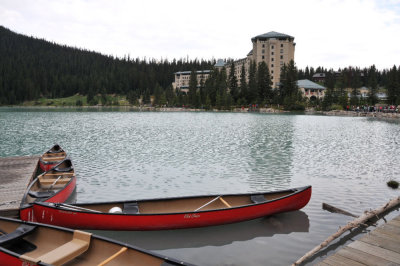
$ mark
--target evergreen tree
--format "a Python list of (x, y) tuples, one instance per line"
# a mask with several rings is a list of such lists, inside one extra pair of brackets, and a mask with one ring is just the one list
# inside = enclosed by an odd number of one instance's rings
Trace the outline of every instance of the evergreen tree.
[(229, 86), (230, 94), (232, 97), (234, 102), (236, 102), (238, 100), (239, 96), (238, 83), (235, 73), (235, 67), (233, 62), (232, 62), (230, 67), (229, 78)]
[(286, 67), (286, 64), (282, 67), (281, 72), (279, 90), (280, 97), (287, 110), (293, 110), (304, 109), (304, 105), (301, 104), (301, 99), (302, 97), (297, 84), (298, 77), (297, 74), (297, 69), (293, 60), (292, 59)]
[(329, 110), (332, 105), (334, 102), (334, 94), (335, 78), (332, 68), (330, 71), (326, 73), (325, 82), (326, 89), (324, 98), (322, 104), (324, 110)]
[(245, 65), (243, 64), (241, 69), (240, 82), (240, 94), (241, 104), (245, 105), (247, 104), (246, 97), (248, 92), (247, 88), (246, 73)]
[(162, 102), (163, 90), (159, 84), (157, 83), (154, 90), (154, 99), (153, 104), (154, 106), (158, 106), (162, 105)]
[(267, 101), (270, 102), (272, 99), (272, 82), (268, 67), (264, 61), (260, 63), (259, 63), (257, 71), (257, 78), (258, 98), (258, 103), (260, 104)]
[(197, 86), (198, 84), (197, 79), (197, 75), (195, 71), (191, 71), (191, 73), (189, 83), (189, 90), (188, 94), (189, 98), (189, 103), (191, 106), (195, 106), (197, 101)]
[(368, 73), (369, 79), (368, 78), (369, 89), (369, 93), (368, 98), (369, 104), (374, 105), (378, 102), (377, 94), (378, 90), (377, 92), (378, 87), (376, 70), (375, 65), (372, 65), (369, 69)]
[(253, 104), (256, 102), (258, 94), (257, 87), (256, 77), (257, 71), (256, 63), (253, 60), (250, 64), (249, 74), (248, 91), (247, 97), (247, 101), (249, 104)]
[(393, 105), (395, 104), (399, 104), (400, 102), (400, 95), (398, 89), (400, 85), (399, 83), (397, 69), (395, 65), (389, 70), (387, 77), (387, 86), (386, 86), (388, 94), (388, 103)]
[(169, 85), (166, 90), (165, 93), (167, 105), (170, 107), (173, 106), (175, 106), (176, 102), (176, 95), (172, 87), (172, 85)]

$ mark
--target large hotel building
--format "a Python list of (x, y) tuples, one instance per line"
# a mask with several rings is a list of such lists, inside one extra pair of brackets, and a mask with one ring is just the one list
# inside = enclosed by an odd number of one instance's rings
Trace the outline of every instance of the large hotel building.
[[(251, 39), (252, 43), (252, 49), (245, 58), (234, 61), (235, 74), (239, 82), (243, 64), (245, 67), (247, 77), (248, 75), (251, 61), (255, 61), (257, 65), (264, 61), (267, 65), (270, 71), (273, 83), (271, 87), (278, 87), (280, 76), (281, 68), (284, 64), (288, 64), (290, 60), (294, 60), (295, 45), (293, 36), (272, 31), (267, 33), (256, 36)], [(183, 72), (187, 75), (182, 75), (182, 71), (175, 73), (175, 81), (173, 84), (173, 88), (184, 89), (184, 87), (178, 86), (184, 82), (180, 80), (187, 77), (184, 76), (190, 76), (190, 73)], [(230, 65), (226, 65), (223, 61), (219, 60), (215, 66), (217, 69), (225, 66), (229, 76)], [(204, 78), (204, 73), (198, 73), (198, 75), (202, 75)], [(201, 77), (197, 78), (201, 80)]]

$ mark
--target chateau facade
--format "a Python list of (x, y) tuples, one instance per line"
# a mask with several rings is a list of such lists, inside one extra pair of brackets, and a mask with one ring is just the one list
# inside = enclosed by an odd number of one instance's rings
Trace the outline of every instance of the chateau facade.
[[(284, 64), (288, 64), (292, 59), (294, 62), (295, 45), (293, 36), (272, 31), (267, 33), (256, 36), (251, 39), (252, 43), (252, 49), (245, 58), (240, 59), (233, 62), (234, 64), (235, 74), (238, 80), (240, 80), (240, 76), (243, 64), (247, 75), (248, 76), (250, 64), (253, 60), (257, 65), (262, 62), (265, 62), (269, 69), (272, 79), (272, 87), (274, 88), (279, 86), (281, 68)], [(229, 76), (230, 67), (229, 65), (225, 65)]]
[[(186, 93), (188, 92), (191, 71), (182, 71), (174, 73), (175, 77), (175, 81), (172, 84), (173, 90), (178, 89)], [(207, 80), (211, 72), (211, 70), (204, 70), (202, 71), (196, 71), (197, 81), (199, 87), (201, 82), (205, 83), (206, 78)]]
[[(294, 59), (295, 48), (294, 37), (286, 34), (271, 31), (251, 38), (252, 44), (252, 49), (245, 58), (240, 59), (233, 62), (235, 74), (240, 85), (240, 78), (243, 65), (248, 79), (249, 70), (251, 62), (255, 62), (257, 66), (260, 62), (265, 62), (269, 69), (272, 79), (272, 87), (274, 88), (278, 87), (280, 81), (281, 67), (285, 64), (287, 64)], [(187, 92), (189, 85), (190, 75), (190, 71), (175, 72), (175, 80), (172, 85), (174, 89), (178, 89)], [(211, 70), (205, 70), (203, 71), (196, 71), (198, 84), (203, 80), (203, 82), (209, 77)], [(217, 69), (221, 69), (225, 67), (228, 77), (231, 68), (231, 64), (225, 64), (222, 60), (218, 60), (214, 67)]]

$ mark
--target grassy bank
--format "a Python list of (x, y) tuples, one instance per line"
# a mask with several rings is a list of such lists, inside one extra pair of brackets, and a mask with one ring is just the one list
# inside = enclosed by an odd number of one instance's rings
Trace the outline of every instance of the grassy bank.
[[(88, 106), (87, 97), (77, 94), (71, 97), (50, 99), (48, 98), (41, 98), (37, 100), (33, 101), (27, 101), (22, 104), (22, 106), (52, 106), (56, 107), (69, 106)], [(124, 106), (129, 105), (129, 102), (127, 101), (125, 96), (115, 95), (107, 95), (106, 97), (107, 101), (106, 106)], [(94, 96), (98, 103), (101, 103), (101, 96)]]

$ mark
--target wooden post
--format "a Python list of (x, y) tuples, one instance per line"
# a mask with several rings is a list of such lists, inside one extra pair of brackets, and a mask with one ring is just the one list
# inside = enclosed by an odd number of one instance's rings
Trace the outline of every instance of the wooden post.
[(299, 265), (304, 262), (326, 246), (331, 242), (342, 235), (345, 232), (349, 230), (357, 227), (364, 224), (369, 220), (390, 209), (391, 209), (400, 204), (400, 196), (391, 200), (387, 203), (381, 207), (371, 211), (365, 211), (364, 214), (348, 223), (346, 226), (340, 228), (337, 232), (330, 236), (319, 245), (307, 253), (293, 264), (291, 265), (294, 266)]

